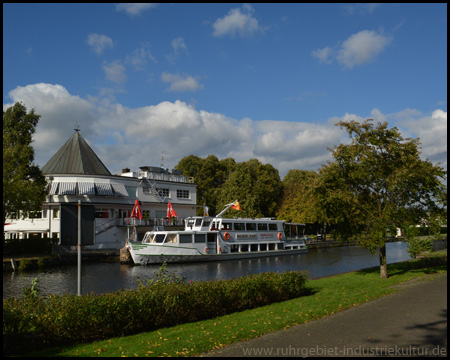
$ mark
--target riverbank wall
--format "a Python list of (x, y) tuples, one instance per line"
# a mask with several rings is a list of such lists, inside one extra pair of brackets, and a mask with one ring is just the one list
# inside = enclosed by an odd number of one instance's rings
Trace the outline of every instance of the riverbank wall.
[[(78, 254), (76, 253), (68, 253), (56, 255), (41, 255), (31, 256), (9, 257), (3, 259), (3, 272), (11, 272), (19, 270), (34, 270), (66, 265), (70, 265), (77, 264), (77, 260)], [(107, 251), (82, 251), (82, 261), (85, 262), (115, 261), (119, 261), (119, 250), (109, 250)]]

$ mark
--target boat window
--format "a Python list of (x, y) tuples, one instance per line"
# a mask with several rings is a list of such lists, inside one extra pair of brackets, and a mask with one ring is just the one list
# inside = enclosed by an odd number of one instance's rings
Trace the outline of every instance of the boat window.
[(196, 220), (195, 218), (195, 225), (196, 227), (200, 227), (201, 225), (202, 220), (201, 218), (197, 218)]
[(153, 237), (153, 242), (156, 243), (163, 243), (164, 239), (166, 235), (167, 234), (155, 234), (154, 239)]
[(192, 243), (192, 235), (190, 234), (180, 234), (179, 237), (179, 242), (182, 243)]
[(245, 230), (245, 223), (234, 223), (234, 230)]
[(268, 227), (267, 223), (258, 223), (258, 231), (267, 231), (268, 229)]
[(154, 235), (155, 234), (146, 234), (144, 237), (143, 242), (146, 243), (151, 243), (153, 239)]
[(194, 224), (194, 220), (192, 219), (188, 219), (187, 222), (186, 227), (190, 227), (192, 230), (192, 228)]
[(251, 250), (249, 251), (253, 252), (258, 251), (258, 244), (251, 244)]
[(277, 223), (269, 223), (269, 230), (276, 231), (277, 229)]
[(221, 230), (232, 230), (232, 223), (228, 222), (222, 222), (221, 226)]
[(251, 231), (255, 231), (256, 229), (256, 223), (246, 223), (246, 230)]
[(214, 221), (212, 224), (211, 229), (212, 230), (214, 230), (218, 228), (218, 224)]
[(209, 220), (204, 220), (202, 226), (207, 227), (209, 228), (211, 221)]
[(205, 234), (195, 234), (194, 238), (194, 242), (197, 243), (205, 243), (206, 241)]
[(260, 251), (266, 251), (267, 249), (267, 244), (260, 244)]
[(165, 243), (177, 243), (177, 234), (175, 233), (173, 234), (167, 234), (166, 240)]

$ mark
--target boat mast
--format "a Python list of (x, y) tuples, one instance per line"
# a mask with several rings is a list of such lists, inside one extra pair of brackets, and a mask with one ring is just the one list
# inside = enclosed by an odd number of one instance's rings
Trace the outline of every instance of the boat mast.
[(233, 205), (238, 201), (236, 199), (235, 201), (229, 204), (225, 205), (225, 207), (218, 215), (217, 214), (215, 218), (221, 218), (222, 215)]

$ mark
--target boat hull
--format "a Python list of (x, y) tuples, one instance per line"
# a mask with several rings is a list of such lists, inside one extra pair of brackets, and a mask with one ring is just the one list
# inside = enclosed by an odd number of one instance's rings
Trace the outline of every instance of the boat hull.
[(304, 253), (309, 250), (306, 248), (283, 250), (266, 251), (250, 252), (229, 253), (215, 254), (203, 254), (193, 248), (192, 254), (184, 254), (174, 248), (175, 249), (165, 249), (166, 253), (162, 254), (159, 249), (152, 249), (152, 246), (142, 247), (138, 247), (131, 245), (129, 249), (133, 261), (136, 265), (159, 264), (166, 262), (167, 263), (179, 263), (202, 262), (220, 261), (231, 260), (267, 257), (289, 255)]

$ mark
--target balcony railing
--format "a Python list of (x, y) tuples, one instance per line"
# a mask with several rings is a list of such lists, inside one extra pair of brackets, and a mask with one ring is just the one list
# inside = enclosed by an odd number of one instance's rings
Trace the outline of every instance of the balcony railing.
[(175, 218), (171, 219), (163, 218), (152, 218), (146, 219), (126, 218), (118, 219), (118, 226), (135, 226), (139, 227), (148, 226), (184, 226), (184, 218)]

